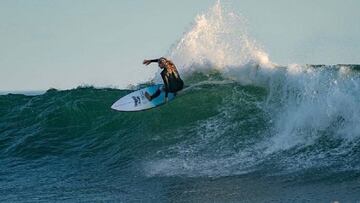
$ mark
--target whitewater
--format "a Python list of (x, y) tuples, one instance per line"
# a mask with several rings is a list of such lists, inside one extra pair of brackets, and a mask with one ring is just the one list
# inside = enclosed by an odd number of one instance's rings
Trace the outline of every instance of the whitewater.
[[(116, 112), (110, 109), (111, 104), (134, 89), (121, 90), (110, 88), (79, 87), (69, 90), (51, 89), (40, 95), (9, 94), (0, 96), (0, 202), (51, 202), (56, 201), (75, 202), (79, 201), (156, 202), (353, 202), (360, 201), (360, 80), (360, 65), (302, 65), (298, 64), (280, 65), (271, 61), (267, 53), (246, 31), (247, 23), (243, 17), (224, 8), (218, 2), (205, 13), (198, 15), (190, 28), (165, 56), (173, 60), (186, 84), (186, 88), (174, 101), (155, 109), (134, 113)], [(157, 73), (152, 80), (144, 84), (139, 84), (137, 88), (153, 83), (158, 83), (162, 81)]]

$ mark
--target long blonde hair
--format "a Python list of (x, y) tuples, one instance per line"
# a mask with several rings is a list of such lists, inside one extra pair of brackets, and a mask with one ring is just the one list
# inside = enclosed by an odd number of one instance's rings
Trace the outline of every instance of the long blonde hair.
[(175, 74), (173, 75), (177, 78), (179, 78), (179, 75), (177, 69), (175, 65), (172, 61), (165, 58), (161, 58), (165, 60), (165, 64), (166, 72), (169, 74)]

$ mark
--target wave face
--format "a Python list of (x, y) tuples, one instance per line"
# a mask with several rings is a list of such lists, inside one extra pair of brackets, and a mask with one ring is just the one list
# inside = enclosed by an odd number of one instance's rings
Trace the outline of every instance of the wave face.
[[(271, 74), (268, 86), (246, 85), (224, 78), (220, 72), (214, 71), (207, 73), (195, 72), (185, 79), (189, 87), (171, 103), (153, 110), (135, 113), (124, 113), (114, 112), (109, 108), (114, 101), (130, 92), (129, 90), (99, 89), (88, 87), (64, 91), (50, 90), (44, 94), (36, 96), (8, 95), (0, 97), (0, 160), (3, 177), (2, 200), (15, 201), (11, 191), (17, 191), (19, 200), (35, 198), (33, 188), (39, 198), (60, 198), (110, 200), (114, 198), (125, 201), (132, 200), (141, 192), (143, 198), (164, 198), (164, 193), (175, 198), (178, 191), (168, 193), (159, 188), (159, 192), (149, 188), (165, 180), (203, 178), (221, 180), (231, 177), (275, 177), (301, 185), (305, 182), (349, 181), (359, 178), (360, 156), (360, 116), (359, 97), (360, 79), (358, 71), (344, 66), (304, 67), (281, 67)], [(78, 192), (70, 192), (68, 188)]]
[(152, 110), (134, 113), (115, 112), (109, 108), (117, 99), (131, 92), (131, 90), (103, 89), (84, 87), (63, 91), (52, 89), (41, 95), (31, 96), (12, 94), (0, 96), (0, 192), (0, 201), (126, 201), (220, 201), (268, 202), (273, 201), (331, 201), (340, 200), (353, 202), (359, 200), (360, 160), (360, 82), (359, 65), (296, 65), (280, 66), (270, 61), (266, 53), (248, 35), (244, 28), (245, 24), (242, 18), (221, 8), (219, 2), (206, 13), (198, 16), (193, 26), (173, 48), (168, 55), (173, 58), (185, 80), (187, 87), (173, 102)]

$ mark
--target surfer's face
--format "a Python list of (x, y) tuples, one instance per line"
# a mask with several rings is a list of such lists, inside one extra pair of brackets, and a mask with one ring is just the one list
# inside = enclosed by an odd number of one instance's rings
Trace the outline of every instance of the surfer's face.
[(165, 67), (165, 63), (164, 60), (160, 60), (158, 64), (161, 69), (163, 69)]

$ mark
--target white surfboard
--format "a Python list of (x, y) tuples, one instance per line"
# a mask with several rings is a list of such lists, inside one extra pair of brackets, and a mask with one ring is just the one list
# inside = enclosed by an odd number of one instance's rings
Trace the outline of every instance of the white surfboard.
[[(150, 109), (161, 105), (165, 103), (165, 91), (161, 90), (164, 88), (162, 84), (158, 84), (158, 85), (149, 86), (149, 87), (138, 90), (127, 95), (121, 98), (112, 105), (111, 108), (118, 111), (140, 111)], [(155, 93), (159, 88), (161, 91), (161, 94), (157, 97), (155, 98), (150, 101), (145, 97), (145, 92), (147, 92), (151, 95)], [(174, 99), (176, 94), (172, 93), (168, 93), (168, 101), (170, 101)]]

